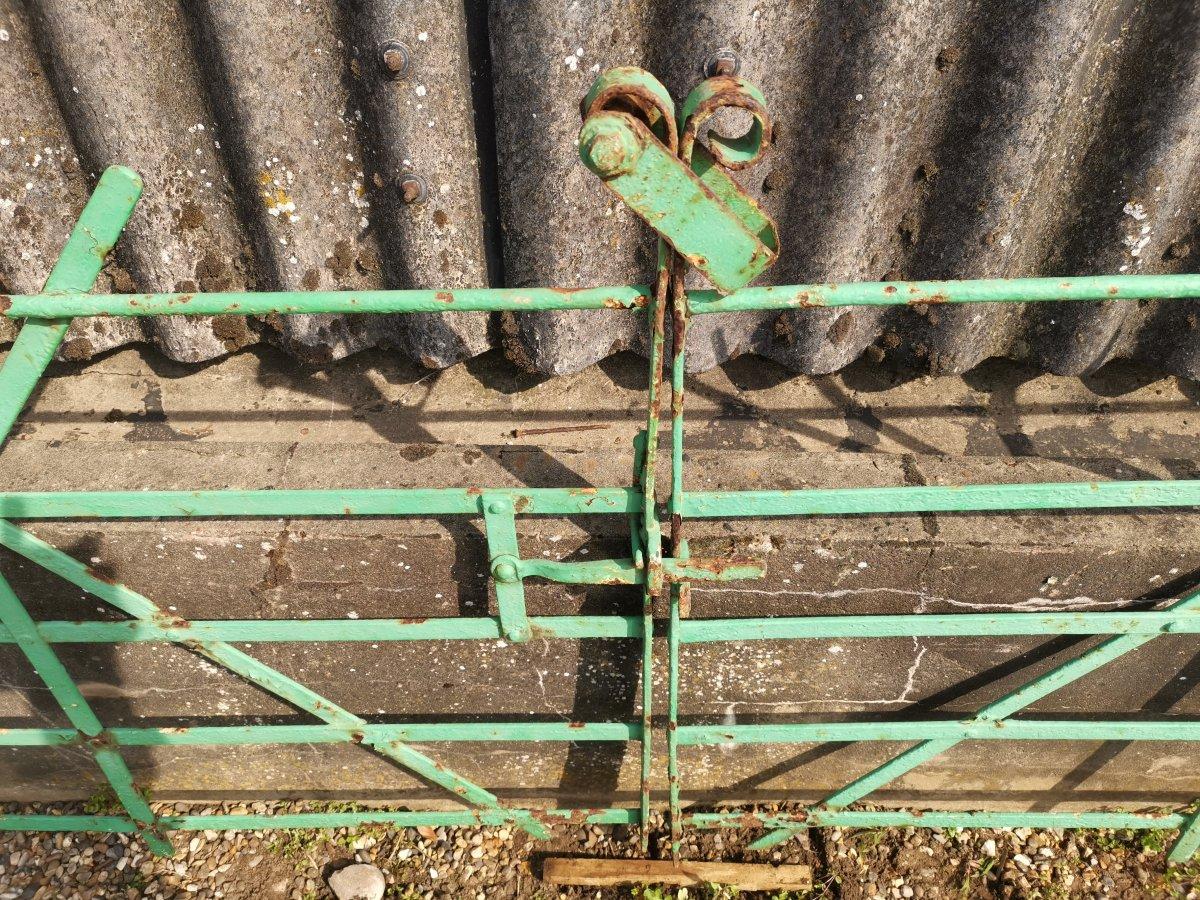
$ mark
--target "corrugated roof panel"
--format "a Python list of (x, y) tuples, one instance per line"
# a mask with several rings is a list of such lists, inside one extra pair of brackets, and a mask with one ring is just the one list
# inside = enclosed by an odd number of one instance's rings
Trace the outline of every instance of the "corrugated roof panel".
[[(95, 172), (118, 161), (141, 171), (148, 190), (106, 279), (117, 290), (590, 285), (649, 280), (654, 238), (577, 162), (578, 103), (597, 71), (619, 64), (643, 64), (682, 98), (713, 51), (727, 45), (739, 54), (743, 73), (762, 87), (778, 123), (776, 148), (744, 181), (779, 221), (784, 250), (769, 282), (1182, 271), (1195, 259), (1200, 45), (1200, 19), (1194, 4), (1157, 0), (881, 0), (865, 3), (806, 0), (633, 0), (470, 2), (203, 0), (181, 5), (138, 0), (0, 0), (0, 255), (0, 284), (25, 293), (40, 285)], [(1194, 303), (817, 310), (698, 318), (688, 344), (694, 371), (752, 351), (809, 374), (837, 370), (868, 350), (922, 363), (935, 372), (963, 372), (991, 355), (1027, 357), (1053, 372), (1085, 372), (1116, 356), (1132, 356), (1189, 378), (1200, 374)], [(517, 364), (554, 374), (569, 373), (645, 340), (635, 314), (605, 311), (504, 316), (337, 317), (78, 323), (65, 352), (78, 357), (147, 338), (174, 360), (206, 360), (259, 340), (275, 341), (302, 358), (322, 363), (379, 343), (436, 368), (502, 345)], [(404, 45), (409, 70), (396, 78), (381, 56), (391, 43)]]

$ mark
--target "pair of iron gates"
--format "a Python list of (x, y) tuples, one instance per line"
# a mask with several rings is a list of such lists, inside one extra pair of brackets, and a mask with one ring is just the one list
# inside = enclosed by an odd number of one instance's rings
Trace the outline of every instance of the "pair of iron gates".
[[(1146, 813), (958, 812), (848, 809), (880, 787), (965, 740), (1200, 740), (1200, 721), (1025, 721), (1012, 715), (1163, 633), (1200, 632), (1200, 592), (1148, 612), (826, 616), (698, 620), (686, 618), (692, 581), (756, 578), (765, 570), (755, 559), (692, 559), (682, 528), (687, 520), (792, 516), (1200, 506), (1199, 480), (684, 493), (683, 486), (684, 347), (690, 317), (717, 312), (867, 305), (1200, 298), (1200, 275), (1132, 276), (744, 287), (777, 258), (776, 226), (727, 174), (756, 162), (770, 144), (770, 124), (760, 92), (743, 79), (722, 75), (702, 81), (678, 111), (658, 80), (634, 67), (601, 74), (584, 102), (580, 149), (584, 163), (660, 235), (657, 279), (651, 287), (110, 295), (87, 293), (141, 194), (138, 175), (118, 166), (105, 171), (40, 295), (0, 296), (0, 315), (26, 320), (0, 372), (0, 445), (77, 316), (116, 316), (563, 310), (614, 308), (645, 310), (651, 331), (647, 426), (635, 442), (635, 486), (594, 488), (73, 492), (0, 492), (0, 544), (127, 614), (127, 621), (34, 621), (6, 581), (0, 577), (0, 642), (18, 645), (61, 707), (71, 728), (0, 728), (0, 746), (88, 747), (124, 810), (124, 815), (0, 815), (0, 828), (137, 833), (159, 854), (172, 854), (169, 830), (511, 823), (542, 839), (557, 822), (641, 824), (644, 851), (649, 839), (654, 600), (667, 603), (668, 701), (666, 734), (672, 854), (679, 857), (681, 829), (760, 826), (767, 832), (751, 846), (765, 849), (810, 826), (1179, 828), (1170, 859), (1185, 861), (1200, 844), (1200, 812)], [(455, 516), (483, 517), (499, 615), (420, 620), (182, 620), (126, 586), (113, 583), (15, 524), (14, 520), (249, 517)], [(1110, 635), (1107, 640), (986, 706), (966, 720), (831, 722), (730, 725), (679, 724), (679, 654), (681, 644), (786, 639), (1059, 634)], [(231, 642), (466, 640), (528, 641), (531, 636), (566, 639), (631, 638), (643, 641), (640, 722), (377, 723), (367, 721), (236, 648)], [(470, 809), (454, 812), (367, 810), (270, 815), (159, 815), (152, 811), (121, 755), (122, 747), (357, 742), (453, 794)], [(313, 717), (315, 724), (171, 727), (105, 727), (54, 653), (56, 643), (174, 642), (179, 643)], [(692, 744), (909, 741), (910, 748), (801, 812), (769, 815), (735, 810), (684, 814), (678, 748)], [(515, 808), (411, 746), (414, 741), (640, 741), (642, 790), (639, 807), (591, 810)], [(632, 551), (626, 559), (568, 562), (520, 558), (515, 516), (601, 514), (628, 516)], [(642, 590), (642, 616), (528, 617), (522, 581), (529, 578), (576, 584), (623, 584)], [(670, 490), (659, 507), (655, 485), (668, 320), (671, 325)], [(748, 111), (752, 124), (743, 136), (697, 139), (716, 112), (728, 106)], [(717, 291), (684, 289), (688, 266), (703, 272)]]

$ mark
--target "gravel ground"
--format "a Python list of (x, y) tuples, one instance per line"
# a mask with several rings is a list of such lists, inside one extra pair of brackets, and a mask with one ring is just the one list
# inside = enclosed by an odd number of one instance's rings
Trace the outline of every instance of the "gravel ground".
[[(338, 869), (355, 861), (378, 865), (388, 881), (388, 897), (407, 900), (576, 897), (711, 900), (760, 897), (788, 900), (807, 898), (936, 898), (1199, 897), (1200, 864), (1169, 868), (1164, 860), (1173, 832), (1052, 831), (1016, 830), (936, 831), (907, 829), (815, 830), (771, 851), (749, 852), (744, 848), (756, 833), (735, 830), (689, 834), (686, 856), (737, 861), (808, 863), (814, 870), (814, 889), (806, 894), (743, 894), (714, 888), (690, 891), (553, 889), (537, 880), (541, 858), (555, 854), (636, 857), (637, 833), (624, 827), (560, 827), (552, 842), (534, 842), (514, 828), (403, 829), (369, 826), (351, 830), (175, 833), (178, 859), (155, 859), (130, 836), (47, 833), (8, 833), (0, 843), (0, 900), (43, 898), (285, 898), (293, 900), (334, 897), (325, 880)], [(193, 813), (331, 810), (331, 805), (261, 803), (188, 806)], [(56, 804), (54, 811), (79, 812), (82, 808)], [(666, 846), (660, 827), (656, 846), (660, 856)], [(8, 811), (33, 812), (33, 807), (10, 807)]]

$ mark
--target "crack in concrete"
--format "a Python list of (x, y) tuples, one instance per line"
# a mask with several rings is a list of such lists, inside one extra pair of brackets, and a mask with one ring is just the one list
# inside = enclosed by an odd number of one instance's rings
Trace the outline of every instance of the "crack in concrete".
[[(796, 711), (808, 706), (823, 705), (851, 705), (860, 706), (905, 704), (916, 702), (910, 697), (916, 689), (916, 678), (928, 648), (912, 637), (914, 658), (907, 670), (903, 688), (896, 697), (879, 699), (860, 699), (844, 697), (793, 701), (732, 701), (727, 703), (723, 717), (723, 725), (737, 725), (737, 708), (742, 707), (751, 707), (775, 709), (785, 712)], [(724, 745), (721, 747), (732, 747), (734, 744)]]
[(1117, 601), (1102, 601), (1082, 595), (1066, 598), (1030, 597), (1024, 600), (1008, 603), (999, 602), (979, 603), (959, 600), (918, 590), (884, 587), (841, 588), (828, 591), (789, 589), (772, 590), (748, 588), (723, 588), (693, 587), (693, 593), (737, 593), (767, 596), (793, 596), (817, 599), (840, 599), (844, 597), (883, 593), (917, 598), (913, 613), (929, 613), (929, 605), (940, 603), (949, 606), (987, 611), (996, 610), (1028, 611), (1034, 612), (1065, 611), (1111, 605)]

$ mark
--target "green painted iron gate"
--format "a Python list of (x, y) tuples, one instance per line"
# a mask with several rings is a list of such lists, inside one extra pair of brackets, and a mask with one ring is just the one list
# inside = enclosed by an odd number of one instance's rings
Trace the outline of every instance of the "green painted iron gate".
[[(579, 151), (585, 164), (660, 235), (656, 283), (647, 287), (107, 295), (87, 293), (141, 195), (138, 175), (118, 166), (105, 171), (40, 295), (0, 296), (0, 315), (26, 321), (0, 372), (0, 444), (4, 441), (76, 316), (229, 315), (612, 309), (643, 310), (651, 333), (647, 425), (633, 447), (633, 485), (595, 488), (73, 492), (0, 492), (0, 544), (127, 614), (126, 621), (34, 621), (7, 582), (0, 578), (0, 642), (18, 645), (65, 713), (71, 728), (0, 728), (0, 746), (88, 747), (125, 811), (120, 815), (0, 815), (0, 828), (138, 833), (156, 853), (171, 854), (171, 830), (345, 826), (373, 822), (407, 825), (515, 824), (540, 839), (565, 822), (641, 824), (643, 849), (649, 848), (653, 640), (664, 628), (668, 651), (666, 737), (672, 853), (679, 855), (682, 828), (761, 827), (766, 832), (751, 846), (767, 848), (810, 826), (1179, 828), (1171, 860), (1187, 860), (1200, 844), (1200, 813), (1188, 810), (1161, 814), (957, 812), (850, 809), (878, 788), (965, 740), (1200, 740), (1200, 722), (1192, 720), (1066, 721), (1014, 718), (1020, 710), (1164, 633), (1200, 633), (1200, 592), (1149, 612), (830, 616), (696, 620), (688, 616), (693, 581), (761, 578), (764, 565), (756, 559), (691, 557), (685, 532), (687, 520), (794, 516), (1200, 506), (1200, 480), (710, 492), (683, 490), (684, 347), (691, 317), (718, 312), (834, 306), (1200, 298), (1200, 275), (1134, 276), (747, 287), (779, 254), (775, 225), (727, 173), (754, 164), (770, 145), (771, 127), (760, 92), (741, 78), (720, 75), (701, 82), (678, 111), (658, 80), (638, 69), (620, 68), (600, 75), (585, 101)], [(499, 615), (415, 620), (183, 620), (46, 543), (14, 523), (42, 519), (418, 516), (482, 517)], [(680, 646), (688, 644), (784, 639), (1058, 634), (1109, 635), (1107, 640), (961, 720), (820, 722), (738, 725), (680, 725)], [(642, 640), (641, 718), (630, 722), (379, 723), (367, 721), (233, 646), (233, 642), (476, 640), (528, 641), (533, 636), (550, 639), (632, 638)], [(363, 811), (270, 815), (156, 815), (120, 754), (124, 746), (358, 743), (456, 796), (468, 809), (455, 812)], [(56, 657), (55, 643), (171, 642), (182, 645), (310, 715), (313, 724), (176, 727), (105, 727)], [(799, 813), (764, 815), (738, 810), (684, 813), (679, 747), (736, 743), (806, 743), (891, 740), (911, 747)], [(582, 810), (515, 808), (414, 748), (415, 741), (640, 741), (643, 785), (638, 807)], [(630, 520), (630, 556), (620, 559), (568, 562), (521, 558), (516, 516), (618, 514)], [(529, 578), (561, 583), (627, 585), (641, 590), (643, 615), (528, 617), (522, 583)], [(670, 487), (660, 492), (655, 479), (668, 346), (671, 354)], [(701, 136), (713, 115), (727, 106), (745, 110), (752, 124), (741, 137)], [(717, 290), (685, 290), (687, 269), (700, 271)], [(666, 623), (655, 622), (656, 598), (670, 611)]]

